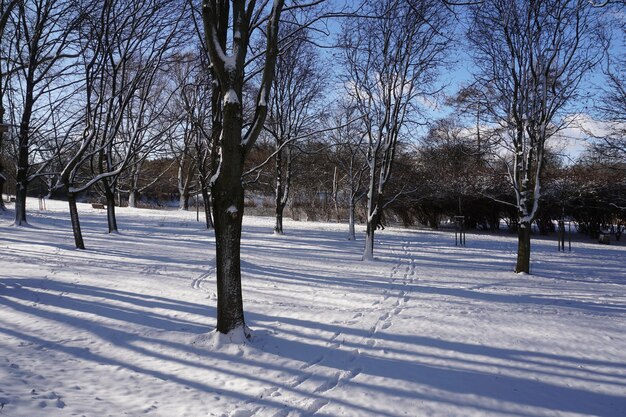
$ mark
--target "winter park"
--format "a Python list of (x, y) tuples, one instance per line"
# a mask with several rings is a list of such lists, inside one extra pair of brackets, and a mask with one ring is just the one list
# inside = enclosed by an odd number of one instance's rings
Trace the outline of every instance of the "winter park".
[(621, 0), (311, 0), (0, 0), (0, 416), (144, 416), (287, 417), (626, 416), (626, 161), (626, 3)]

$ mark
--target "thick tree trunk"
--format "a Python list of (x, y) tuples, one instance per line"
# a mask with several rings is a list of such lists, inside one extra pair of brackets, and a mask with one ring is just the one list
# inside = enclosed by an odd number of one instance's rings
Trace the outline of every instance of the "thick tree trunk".
[(140, 192), (137, 190), (131, 190), (129, 194), (128, 205), (128, 206), (132, 208), (136, 208), (137, 206), (137, 202), (139, 201), (140, 197)]
[(28, 138), (21, 138), (20, 143), (18, 161), (18, 166), (16, 182), (15, 224), (17, 226), (27, 224), (26, 213), (26, 203), (28, 184), (28, 170), (29, 166), (28, 157)]
[(28, 182), (18, 182), (16, 185), (16, 191), (15, 214), (15, 226), (21, 226), (27, 224), (26, 215), (26, 206), (27, 188)]
[(283, 215), (285, 206), (286, 205), (281, 203), (277, 203), (275, 210), (275, 222), (274, 233), (282, 235), (283, 233)]
[(16, 181), (15, 225), (19, 226), (27, 223), (26, 214), (26, 201), (28, 185), (28, 172), (30, 167), (29, 158), (30, 142), (29, 131), (30, 121), (34, 104), (33, 94), (34, 76), (34, 70), (29, 68), (28, 76), (26, 82), (26, 94), (22, 116), (20, 124), (19, 138), (18, 159)]
[(213, 202), (216, 250), (217, 298), (217, 331), (225, 334), (239, 327), (245, 328), (241, 280), (240, 245), (244, 207), (244, 191), (241, 178), (243, 173), (244, 151), (241, 142), (243, 120), (241, 106), (238, 101), (225, 103), (222, 132), (221, 160), (219, 174), (211, 190)]
[[(5, 211), (6, 209), (4, 201), (4, 189), (6, 178), (4, 174), (3, 153), (3, 147), (4, 133), (0, 130), (0, 210)], [(4, 120), (4, 113), (5, 111), (2, 105), (2, 85), (0, 85), (0, 124), (2, 124)]]
[(518, 244), (517, 261), (515, 269), (515, 273), (530, 273), (530, 264), (531, 242), (531, 224), (526, 222), (522, 223), (519, 223), (518, 230)]
[(180, 193), (179, 204), (179, 209), (187, 211), (189, 208), (189, 193), (184, 191)]
[[(6, 210), (4, 199), (4, 187), (6, 179), (4, 174), (3, 155), (4, 154), (3, 150), (4, 132), (0, 130), (0, 210), (2, 211)], [(3, 87), (2, 76), (2, 69), (0, 69), (0, 124), (4, 124), (4, 118), (5, 110), (3, 104), (3, 96), (4, 96), (2, 88)], [(0, 27), (0, 35), (4, 29), (3, 27)]]
[(4, 201), (4, 187), (6, 178), (3, 174), (3, 168), (0, 161), (0, 210), (5, 211), (6, 207)]
[(74, 235), (75, 245), (77, 249), (85, 249), (77, 208), (76, 201), (76, 196), (72, 193), (68, 193), (68, 201), (73, 234)]
[(242, 224), (244, 194), (239, 175), (235, 180), (222, 175), (213, 188), (213, 201), (216, 247), (217, 287), (217, 330), (222, 333), (226, 333), (245, 324), (243, 309), (240, 262), (240, 244)]
[(116, 220), (115, 207), (115, 195), (112, 189), (107, 186), (105, 186), (106, 209), (107, 211), (108, 233), (117, 233), (118, 229)]

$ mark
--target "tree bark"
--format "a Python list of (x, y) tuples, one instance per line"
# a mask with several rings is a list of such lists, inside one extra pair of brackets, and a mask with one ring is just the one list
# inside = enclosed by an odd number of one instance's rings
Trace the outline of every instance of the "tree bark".
[(518, 229), (518, 242), (517, 261), (515, 269), (515, 273), (523, 273), (530, 274), (530, 264), (531, 242), (531, 224), (526, 222), (519, 224)]
[(75, 245), (77, 249), (85, 249), (77, 208), (76, 202), (76, 198), (75, 194), (70, 192), (67, 197), (68, 197), (68, 201), (72, 226), (73, 236), (74, 234)]
[(240, 258), (240, 245), (242, 225), (242, 219), (244, 211), (244, 191), (241, 179), (243, 173), (244, 149), (241, 145), (243, 119), (241, 105), (237, 102), (229, 102), (224, 105), (222, 132), (222, 160), (229, 163), (222, 162), (219, 175), (212, 187), (216, 248), (217, 300), (217, 331), (225, 334), (239, 327), (245, 327), (241, 281)]
[(283, 233), (283, 212), (284, 206), (282, 202), (283, 200), (283, 193), (282, 162), (282, 149), (279, 148), (283, 143), (278, 142), (277, 145), (279, 149), (275, 156), (276, 181), (275, 190), (275, 222), (274, 233), (282, 235)]
[[(4, 174), (4, 170), (3, 157), (4, 154), (3, 149), (4, 133), (0, 130), (0, 211), (5, 211), (6, 209), (4, 201), (4, 189), (6, 178)], [(4, 120), (4, 116), (5, 110), (2, 104), (2, 99), (3, 95), (2, 90), (2, 83), (1, 85), (2, 78), (1, 76), (2, 74), (0, 69), (0, 124), (2, 124)], [(0, 35), (2, 29), (0, 27)]]
[(105, 187), (106, 208), (107, 212), (108, 233), (118, 233), (118, 228), (116, 219), (115, 208), (115, 195), (113, 191), (110, 187), (106, 186)]
[(4, 191), (5, 179), (6, 179), (3, 173), (3, 167), (0, 161), (0, 210), (5, 212), (6, 208), (4, 201)]
[(217, 289), (217, 330), (224, 334), (234, 329), (245, 325), (241, 282), (240, 259), (240, 244), (242, 224), (244, 193), (241, 183), (241, 172), (223, 173), (213, 186), (213, 203), (216, 245)]
[[(26, 211), (26, 199), (29, 180), (28, 182), (29, 157), (29, 141), (27, 129), (23, 121), (21, 128), (18, 155), (18, 165), (16, 183), (15, 224), (17, 226), (27, 224)], [(27, 119), (31, 119), (29, 115)]]
[(206, 229), (214, 229), (214, 224), (213, 219), (211, 213), (211, 197), (207, 189), (206, 184), (202, 184), (202, 190), (201, 190), (203, 198), (203, 202), (205, 217)]
[(16, 185), (16, 191), (15, 214), (15, 226), (21, 226), (27, 224), (26, 215), (26, 211), (27, 183), (19, 182)]
[[(26, 212), (26, 203), (27, 191), (29, 182), (28, 177), (28, 172), (30, 168), (29, 158), (30, 144), (30, 135), (29, 131), (34, 103), (35, 68), (28, 68), (28, 74), (26, 80), (26, 92), (24, 102), (24, 107), (20, 124), (19, 137), (18, 160), (17, 168), (16, 183), (15, 226), (19, 226), (27, 223)], [(34, 65), (34, 58), (31, 51), (29, 63)]]
[(129, 194), (128, 205), (128, 206), (132, 208), (136, 208), (137, 207), (137, 203), (140, 199), (140, 195), (139, 191), (135, 190), (131, 190)]
[(363, 255), (362, 260), (367, 261), (374, 260), (373, 249), (374, 251), (374, 236), (377, 224), (377, 219), (372, 219), (367, 221), (366, 232), (365, 246)]
[(275, 209), (275, 222), (274, 233), (282, 235), (284, 233), (283, 230), (283, 216), (285, 205), (285, 204), (278, 202)]
[(350, 198), (349, 207), (349, 211), (348, 232), (348, 240), (356, 240), (355, 225), (355, 206), (353, 198)]

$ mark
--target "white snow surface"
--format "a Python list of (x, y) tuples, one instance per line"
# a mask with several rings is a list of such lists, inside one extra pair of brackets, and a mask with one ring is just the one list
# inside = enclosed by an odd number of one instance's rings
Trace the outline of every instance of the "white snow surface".
[(272, 218), (243, 217), (242, 264), (246, 321), (253, 335), (247, 340), (243, 328), (228, 336), (214, 333), (216, 307), (214, 235), (195, 220), (194, 212), (117, 209), (120, 234), (106, 234), (106, 212), (79, 205), (87, 251), (74, 250), (66, 203), (47, 201), (48, 211), (37, 212), (37, 199), (29, 200), (29, 227), (12, 227), (12, 203), (0, 219), (0, 416), (253, 416), (285, 417), (304, 416), (626, 416), (626, 245), (601, 246), (586, 240), (574, 241), (572, 253), (557, 253), (555, 239), (533, 239), (532, 275), (514, 275), (516, 240), (512, 235), (467, 234), (467, 248), (455, 247), (451, 232), (390, 228), (377, 234), (374, 262), (360, 262), (363, 245), (363, 228), (357, 241), (348, 241), (346, 224), (285, 222), (285, 236), (274, 237)]
[(229, 89), (226, 93), (224, 97), (224, 103), (237, 104), (239, 104), (239, 100), (237, 94), (233, 89)]

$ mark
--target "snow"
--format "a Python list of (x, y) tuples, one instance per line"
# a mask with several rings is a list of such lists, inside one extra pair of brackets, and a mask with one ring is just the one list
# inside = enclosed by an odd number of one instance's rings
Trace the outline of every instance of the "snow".
[(237, 213), (238, 212), (237, 208), (233, 205), (232, 205), (228, 207), (226, 211), (227, 213), (228, 214), (233, 215)]
[(345, 240), (347, 225), (284, 221), (286, 234), (279, 239), (272, 236), (274, 219), (245, 216), (242, 249), (244, 302), (251, 338), (243, 327), (228, 335), (215, 334), (215, 262), (213, 234), (195, 221), (195, 212), (117, 209), (120, 235), (106, 234), (106, 213), (78, 204), (88, 251), (74, 250), (66, 203), (47, 201), (48, 211), (37, 212), (37, 199), (28, 200), (30, 228), (12, 228), (12, 212), (0, 214), (0, 399), (4, 406), (0, 414), (10, 416), (130, 415), (179, 416), (537, 416), (626, 416), (626, 245), (598, 245), (586, 240), (574, 241), (572, 253), (558, 253), (555, 240), (533, 239), (532, 276), (514, 274), (516, 236), (510, 235), (467, 234), (467, 248), (455, 247), (451, 232), (392, 228), (377, 233), (376, 262), (361, 262), (364, 228), (359, 228), (357, 242)]
[(240, 104), (237, 94), (234, 89), (229, 89), (226, 93), (224, 97), (224, 103), (227, 104)]

